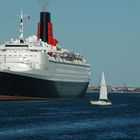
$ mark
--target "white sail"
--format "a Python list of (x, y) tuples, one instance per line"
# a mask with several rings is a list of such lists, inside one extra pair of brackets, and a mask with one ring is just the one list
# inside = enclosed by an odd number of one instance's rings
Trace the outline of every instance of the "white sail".
[(107, 93), (107, 88), (105, 80), (104, 72), (102, 72), (101, 81), (100, 88), (100, 92), (99, 99), (100, 100), (96, 101), (91, 100), (90, 103), (93, 105), (97, 105), (102, 106), (107, 105), (111, 105), (113, 104), (109, 101), (108, 100), (107, 96), (108, 92)]
[(104, 72), (102, 72), (101, 82), (100, 89), (100, 94), (99, 99), (102, 100), (100, 99), (107, 100), (107, 88), (105, 80)]

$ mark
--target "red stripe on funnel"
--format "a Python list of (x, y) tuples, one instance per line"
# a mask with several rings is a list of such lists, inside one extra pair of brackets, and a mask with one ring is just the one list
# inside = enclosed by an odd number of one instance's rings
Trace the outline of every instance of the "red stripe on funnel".
[(53, 40), (53, 46), (57, 46), (58, 42), (58, 39), (57, 41), (54, 37)]
[(48, 44), (54, 45), (53, 44), (53, 26), (51, 22), (49, 22), (48, 25)]

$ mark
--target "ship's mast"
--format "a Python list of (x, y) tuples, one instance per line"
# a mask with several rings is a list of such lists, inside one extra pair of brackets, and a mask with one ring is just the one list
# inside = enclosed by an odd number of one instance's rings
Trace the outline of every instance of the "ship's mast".
[(23, 10), (21, 8), (21, 12), (20, 16), (18, 15), (16, 16), (20, 18), (20, 38), (19, 36), (20, 43), (24, 43), (24, 25), (23, 21), (25, 17), (29, 17), (27, 18), (30, 19), (30, 16), (28, 15), (23, 15)]
[(23, 12), (21, 8), (20, 22), (20, 36), (19, 40), (20, 38), (20, 43), (23, 43), (24, 41), (24, 30), (23, 19), (24, 15), (23, 17)]

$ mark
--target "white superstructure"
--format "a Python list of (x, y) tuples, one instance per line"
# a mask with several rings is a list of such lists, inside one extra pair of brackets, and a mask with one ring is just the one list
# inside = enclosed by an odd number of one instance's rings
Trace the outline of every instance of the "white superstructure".
[[(36, 37), (34, 35), (32, 38), (28, 39), (27, 38), (28, 42), (20, 43), (19, 40), (7, 42), (7, 43), (0, 46), (0, 71), (12, 72), (16, 72), (19, 74), (28, 74), (32, 76), (43, 76), (43, 78), (48, 77), (46, 78), (53, 79), (59, 79), (64, 80), (68, 79), (75, 80), (79, 80), (84, 81), (85, 79), (87, 80), (89, 79), (90, 71), (89, 66), (90, 65), (86, 64), (86, 60), (80, 55), (75, 53), (69, 52), (65, 50), (61, 49), (57, 50), (57, 47), (54, 47), (48, 44), (41, 41), (37, 41)], [(29, 42), (30, 40), (35, 41), (33, 42)]]

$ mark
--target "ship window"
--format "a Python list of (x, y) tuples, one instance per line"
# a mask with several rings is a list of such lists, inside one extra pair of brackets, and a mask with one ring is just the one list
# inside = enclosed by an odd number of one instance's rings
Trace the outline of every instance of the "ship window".
[(11, 44), (6, 44), (5, 47), (28, 47), (28, 45), (24, 45), (23, 43), (23, 45), (17, 44), (19, 45)]

